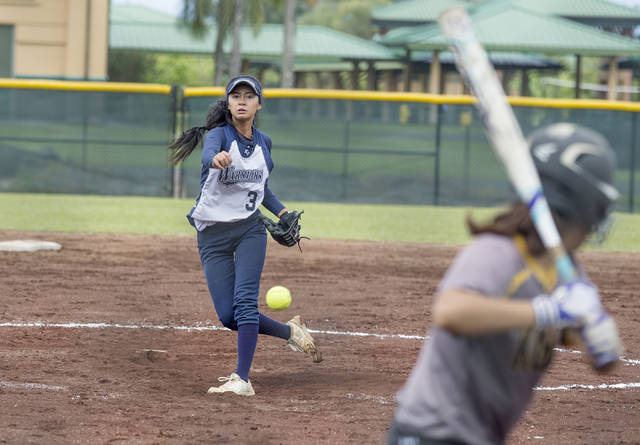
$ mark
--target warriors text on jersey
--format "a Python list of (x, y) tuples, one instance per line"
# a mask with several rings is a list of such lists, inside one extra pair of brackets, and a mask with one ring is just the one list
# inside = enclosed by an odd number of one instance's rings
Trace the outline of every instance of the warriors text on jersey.
[[(267, 208), (282, 206), (267, 186), (267, 181), (273, 165), (270, 154), (270, 140), (267, 135), (254, 128), (252, 140), (245, 139), (234, 128), (225, 125), (211, 130), (206, 137), (202, 163), (201, 191), (192, 210), (188, 216), (191, 223), (200, 231), (218, 222), (232, 222), (246, 219), (256, 211), (263, 202)], [(228, 151), (232, 159), (231, 165), (223, 170), (213, 168), (211, 164), (214, 156), (221, 150)]]

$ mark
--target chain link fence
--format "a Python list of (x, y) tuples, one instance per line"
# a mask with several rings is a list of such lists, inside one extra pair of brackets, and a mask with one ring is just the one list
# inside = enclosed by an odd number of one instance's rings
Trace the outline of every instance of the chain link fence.
[[(281, 200), (412, 205), (494, 206), (504, 204), (514, 198), (504, 169), (492, 151), (469, 96), (433, 96), (417, 94), (339, 91), (266, 89), (263, 107), (257, 118), (257, 127), (271, 136), (273, 143), (272, 156), (276, 165), (269, 184)], [(0, 79), (0, 192), (17, 192), (192, 197), (199, 193), (201, 167), (199, 150), (176, 169), (168, 164), (166, 146), (182, 129), (203, 125), (207, 108), (223, 97), (223, 88), (182, 88), (160, 85), (72, 82), (41, 82)], [(638, 209), (640, 192), (635, 176), (638, 162), (638, 105), (632, 103), (518, 98), (511, 101), (525, 134), (540, 126), (561, 121), (578, 123), (602, 132), (616, 150), (618, 161), (615, 182), (622, 195), (616, 210), (630, 213)]]
[(0, 192), (64, 193), (74, 194), (167, 196), (172, 192), (171, 173), (163, 148), (172, 138), (175, 125), (176, 90), (166, 85), (157, 86), (117, 84), (15, 81), (6, 86), (0, 81)]
[[(492, 206), (504, 204), (515, 198), (505, 171), (491, 148), (471, 98), (456, 96), (433, 96), (418, 94), (307, 91), (303, 91), (268, 90), (256, 125), (271, 136), (273, 143), (272, 156), (276, 165), (269, 186), (284, 200), (395, 204)], [(604, 134), (615, 149), (619, 161), (614, 182), (622, 194), (616, 210), (630, 212), (638, 208), (639, 190), (635, 177), (637, 166), (639, 106), (634, 104), (597, 101), (546, 100), (521, 98), (512, 100), (517, 118), (525, 135), (538, 127), (557, 122), (571, 122), (592, 128)], [(202, 125), (208, 106), (221, 99), (222, 89), (186, 88), (182, 106), (185, 127)], [(197, 195), (200, 177), (200, 159), (196, 156), (183, 164), (183, 196)]]

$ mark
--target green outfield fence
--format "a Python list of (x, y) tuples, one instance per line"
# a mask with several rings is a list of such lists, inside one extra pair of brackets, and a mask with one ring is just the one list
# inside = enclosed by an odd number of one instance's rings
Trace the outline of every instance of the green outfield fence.
[(172, 172), (168, 165), (164, 148), (171, 138), (175, 127), (177, 88), (166, 85), (88, 82), (77, 82), (0, 79), (0, 192), (15, 192), (168, 196), (172, 191)]
[[(265, 100), (256, 125), (272, 137), (275, 166), (269, 185), (282, 200), (330, 202), (491, 206), (507, 203), (513, 196), (503, 168), (493, 154), (473, 106), (473, 97), (461, 96), (331, 90), (287, 89), (264, 89)], [(200, 185), (200, 157), (198, 152), (176, 169), (168, 164), (165, 146), (182, 129), (202, 125), (207, 108), (223, 96), (223, 88), (189, 88), (142, 84), (36, 81), (0, 79), (0, 191), (196, 197)], [(619, 157), (615, 180), (622, 196), (617, 211), (633, 212), (638, 206), (639, 192), (636, 180), (640, 103), (606, 101), (509, 98), (525, 134), (539, 126), (560, 121), (575, 122), (601, 131), (611, 142)]]

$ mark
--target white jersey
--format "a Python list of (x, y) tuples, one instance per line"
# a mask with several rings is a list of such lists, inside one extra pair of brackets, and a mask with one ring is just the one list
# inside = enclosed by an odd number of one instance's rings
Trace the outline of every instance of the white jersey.
[(255, 212), (262, 203), (264, 196), (265, 184), (269, 175), (269, 171), (261, 145), (256, 145), (251, 156), (243, 157), (240, 152), (236, 140), (230, 144), (229, 153), (232, 159), (231, 165), (224, 170), (210, 168), (206, 179), (201, 191), (201, 196), (191, 214), (197, 230), (201, 231), (205, 228), (218, 222), (232, 222), (245, 219)]

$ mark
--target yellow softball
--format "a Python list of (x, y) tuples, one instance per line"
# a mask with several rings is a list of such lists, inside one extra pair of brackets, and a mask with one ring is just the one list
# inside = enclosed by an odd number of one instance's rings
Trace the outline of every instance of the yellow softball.
[(271, 309), (276, 310), (283, 310), (289, 307), (292, 300), (290, 291), (286, 287), (282, 286), (274, 286), (267, 291), (265, 299), (266, 299), (266, 303)]

